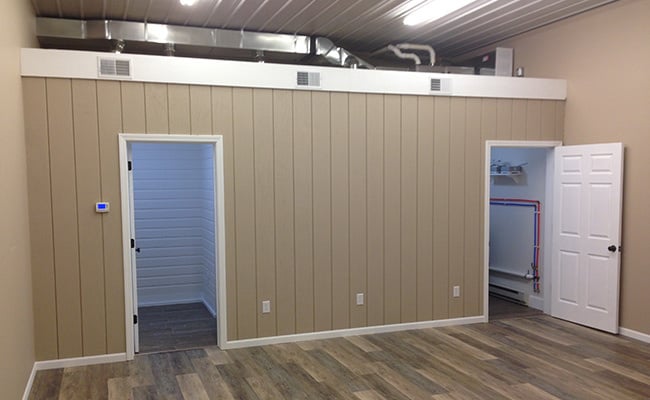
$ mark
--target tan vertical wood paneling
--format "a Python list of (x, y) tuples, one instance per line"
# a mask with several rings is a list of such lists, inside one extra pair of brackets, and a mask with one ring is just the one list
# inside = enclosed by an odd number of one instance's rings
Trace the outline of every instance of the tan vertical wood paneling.
[[(212, 126), (213, 128), (212, 118), (211, 89), (207, 86), (190, 86), (190, 117), (191, 135), (207, 135), (212, 134)], [(272, 129), (269, 125), (268, 130)]]
[(541, 100), (527, 100), (526, 127), (526, 140), (541, 140)]
[(418, 167), (418, 132), (417, 128), (418, 116), (417, 96), (402, 96), (401, 103), (401, 198), (400, 202), (401, 214), (401, 322), (414, 322), (417, 318), (417, 191)]
[(57, 320), (59, 348), (59, 357), (64, 358), (83, 356), (79, 263), (79, 251), (75, 169), (72, 98), (71, 80), (47, 79), (48, 130), (49, 128), (52, 196), (54, 253), (57, 303)]
[[(464, 289), (461, 293), (464, 300), (464, 316), (474, 316), (482, 314), (481, 303), (481, 291), (480, 282), (483, 275), (483, 265), (480, 256), (480, 249), (483, 245), (480, 241), (480, 234), (483, 230), (480, 224), (480, 211), (483, 204), (483, 199), (480, 195), (480, 188), (483, 175), (483, 167), (480, 163), (482, 150), (481, 141), (481, 99), (467, 99), (466, 110), (466, 131), (464, 155), (465, 159), (465, 192), (464, 251)], [(511, 121), (510, 113), (507, 113), (507, 122)]]
[(384, 291), (384, 324), (392, 324), (401, 322), (401, 257), (400, 253), (401, 243), (401, 171), (400, 167), (401, 141), (401, 97), (396, 95), (386, 95), (384, 105), (384, 225), (384, 276), (385, 282)]
[(513, 101), (512, 124), (512, 140), (527, 140), (526, 132), (527, 110), (527, 100), (518, 99)]
[[(30, 201), (37, 358), (44, 359), (125, 352), (123, 274), (117, 133), (166, 130), (165, 122), (154, 117), (158, 113), (171, 118), (178, 133), (216, 133), (224, 137), (228, 340), (421, 320), (480, 315), (482, 308), (482, 246), (484, 141), (496, 139), (550, 139), (563, 137), (564, 102), (528, 100), (444, 98), (218, 88), (154, 85), (132, 82), (92, 81), (26, 78), (24, 82)], [(91, 208), (99, 199), (115, 204), (111, 212), (99, 217)], [(261, 300), (272, 300), (271, 314), (261, 314)], [(355, 293), (366, 293), (366, 305), (356, 306)], [(461, 285), (461, 299), (451, 298), (452, 285)]]
[(565, 101), (556, 101), (555, 104), (556, 111), (555, 114), (555, 134), (554, 139), (558, 141), (563, 141), (564, 137), (564, 131), (565, 109)]
[(268, 89), (254, 89), (253, 96), (254, 136), (255, 196), (255, 234), (256, 252), (257, 286), (256, 290), (258, 305), (267, 300), (271, 302), (271, 312), (266, 314), (258, 313), (257, 324), (257, 336), (276, 336), (275, 283), (276, 276), (275, 263), (274, 172), (273, 133), (273, 100), (272, 91)]
[(125, 133), (142, 133), (146, 132), (146, 112), (144, 90), (144, 84), (137, 82), (121, 82), (122, 110), (123, 129)]
[(218, 135), (222, 135), (223, 139), (224, 165), (224, 192), (225, 214), (226, 246), (225, 252), (226, 258), (226, 270), (227, 332), (228, 340), (238, 339), (237, 306), (238, 290), (237, 285), (237, 271), (236, 228), (235, 211), (236, 207), (235, 196), (235, 178), (236, 174), (234, 163), (233, 100), (233, 92), (232, 88), (215, 87), (211, 89), (213, 130)]
[(293, 186), (294, 182), (293, 161), (293, 104), (291, 91), (279, 91), (275, 90), (273, 95), (274, 127), (274, 146), (275, 162), (274, 166), (275, 194), (276, 269), (277, 273), (276, 282), (276, 301), (277, 335), (294, 334), (296, 325), (295, 316), (296, 299), (294, 252), (294, 197)]
[(332, 327), (336, 329), (349, 328), (350, 319), (350, 301), (349, 296), (350, 280), (349, 261), (350, 251), (349, 226), (349, 98), (347, 93), (331, 93), (331, 99), (332, 159), (331, 163), (332, 173), (332, 304)]
[(261, 303), (258, 304), (256, 293), (257, 286), (256, 267), (256, 258), (255, 189), (253, 115), (253, 93), (252, 89), (234, 88), (233, 93), (233, 110), (234, 132), (235, 203), (237, 272), (237, 293), (238, 333), (239, 339), (255, 338), (257, 334), (257, 317), (261, 310)]
[(384, 95), (367, 94), (367, 201), (366, 205), (367, 215), (367, 247), (368, 276), (366, 301), (367, 307), (367, 320), (369, 326), (384, 324)]
[(124, 276), (123, 271), (122, 248), (122, 227), (120, 203), (120, 185), (118, 147), (117, 135), (122, 129), (122, 113), (121, 106), (123, 102), (119, 82), (105, 81), (97, 81), (98, 125), (102, 200), (107, 201), (114, 205), (111, 212), (102, 216), (104, 278), (106, 302), (107, 353), (118, 353), (126, 351), (125, 334)]
[(172, 134), (190, 134), (191, 129), (190, 114), (190, 95), (189, 86), (185, 85), (180, 85), (170, 84), (168, 87), (168, 105), (169, 109), (168, 113), (169, 117), (169, 132)]
[(555, 111), (555, 101), (545, 100), (541, 102), (541, 140), (554, 140), (555, 136), (555, 127), (556, 122)]
[(106, 339), (103, 247), (102, 215), (94, 212), (94, 204), (101, 199), (100, 155), (98, 129), (97, 91), (96, 82), (88, 80), (74, 80), (72, 84), (72, 95), (74, 115), (74, 131), (78, 213), (79, 231), (79, 254), (80, 268), (83, 352), (84, 356), (106, 354)]
[(417, 160), (418, 164), (417, 185), (417, 281), (416, 285), (417, 295), (417, 321), (431, 320), (433, 315), (433, 198), (434, 142), (434, 97), (418, 97), (418, 140), (417, 147), (418, 151)]
[[(482, 99), (481, 108), (481, 141), (482, 145), (481, 158), (481, 165), (485, 165), (485, 140), (498, 140), (498, 121), (497, 100), (493, 99)], [(513, 100), (513, 123), (512, 127), (513, 140), (525, 140), (525, 121), (526, 105), (525, 101), (521, 104), (519, 100)], [(519, 119), (520, 116), (516, 115), (515, 109), (517, 109), (519, 105), (523, 105), (523, 109), (521, 111), (524, 116), (523, 122), (520, 126)], [(481, 186), (485, 185), (484, 184), (483, 180), (481, 180)]]
[[(497, 138), (500, 140), (512, 140), (512, 111), (513, 99), (497, 99)], [(478, 119), (479, 125), (480, 127), (480, 112), (475, 117), (468, 112), (468, 117), (472, 116), (472, 119)]]
[(311, 96), (310, 92), (295, 91), (293, 95), (293, 139), (294, 147), (293, 151), (294, 169), (294, 233), (296, 297), (296, 332), (301, 333), (314, 331), (314, 301), (313, 240), (313, 227), (312, 146), (312, 125)]
[(167, 84), (159, 83), (144, 83), (145, 99), (146, 133), (161, 134), (165, 134), (169, 133), (169, 114)]
[[(482, 99), (481, 108), (481, 165), (485, 166), (485, 140), (495, 140), (497, 137), (496, 99)], [(525, 124), (526, 100), (513, 100), (513, 140), (525, 140)], [(484, 213), (484, 207), (480, 207), (480, 223), (479, 227), (480, 231), (479, 236), (480, 243), (484, 243), (484, 235), (483, 226), (485, 218)], [(483, 273), (480, 274), (479, 284), (481, 291), (479, 299), (480, 300), (479, 309), (483, 310), (483, 293), (482, 288), (484, 288)], [(484, 199), (486, 190), (484, 180), (480, 179), (481, 190), (480, 191), (480, 198)], [(483, 260), (485, 250), (481, 245), (480, 260)], [(517, 112), (521, 112), (524, 117), (521, 119)], [(481, 169), (482, 173), (485, 170)]]
[(463, 316), (464, 306), (464, 272), (465, 268), (464, 261), (464, 253), (465, 249), (464, 242), (465, 200), (465, 147), (466, 125), (466, 98), (452, 98), (451, 103), (451, 122), (449, 184), (449, 215), (450, 219), (449, 232), (449, 287), (460, 286), (460, 297), (450, 297), (449, 310), (449, 318), (455, 318)]
[(327, 330), (332, 329), (332, 240), (331, 169), (331, 148), (330, 93), (313, 92), (312, 99), (313, 171), (313, 197), (314, 223), (313, 228), (314, 236), (313, 240), (314, 262), (314, 299), (315, 303), (314, 316), (315, 330)]
[(45, 78), (24, 78), (23, 83), (26, 143), (27, 151), (27, 162), (31, 247), (32, 280), (34, 321), (34, 346), (36, 360), (46, 360), (58, 358), (56, 291), (52, 221), (52, 206), (50, 176), (50, 163), (48, 129), (48, 115)]
[(446, 319), (449, 315), (449, 260), (449, 178), (450, 158), (449, 154), (450, 148), (450, 99), (440, 97), (435, 99), (434, 132), (434, 164), (433, 211), (433, 311), (434, 319)]
[(367, 121), (366, 94), (350, 94), (349, 108), (350, 122), (350, 136), (349, 140), (350, 164), (350, 277), (350, 327), (360, 327), (367, 326), (366, 305), (356, 305), (356, 293), (366, 293), (367, 283), (367, 249), (366, 186), (367, 179), (366, 162), (366, 125)]

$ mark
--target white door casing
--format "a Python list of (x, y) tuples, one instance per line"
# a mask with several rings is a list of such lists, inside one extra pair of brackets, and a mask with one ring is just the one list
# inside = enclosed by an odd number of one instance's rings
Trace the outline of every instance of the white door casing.
[(609, 332), (618, 333), (620, 253), (621, 237), (623, 164), (623, 145), (619, 143), (557, 147), (555, 152), (553, 218), (553, 259), (551, 313), (555, 317)]
[[(138, 313), (138, 305), (137, 276), (137, 261), (135, 237), (135, 219), (130, 217), (130, 229), (132, 237), (130, 239), (132, 242), (130, 255), (132, 268), (131, 267), (132, 275), (131, 279), (133, 283), (132, 290), (132, 296), (133, 300), (132, 304), (134, 339), (134, 352), (139, 354), (139, 336)], [(128, 162), (128, 198), (130, 210), (135, 210), (134, 205), (134, 189), (132, 161), (133, 159), (131, 146), (127, 146)]]

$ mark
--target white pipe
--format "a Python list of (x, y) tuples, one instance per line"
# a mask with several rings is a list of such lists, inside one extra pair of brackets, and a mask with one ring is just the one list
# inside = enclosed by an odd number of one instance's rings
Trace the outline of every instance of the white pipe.
[(432, 46), (428, 45), (417, 44), (405, 43), (400, 43), (395, 46), (400, 49), (412, 50), (416, 50), (427, 51), (429, 55), (430, 66), (434, 66), (436, 59), (436, 55), (435, 51)]
[(410, 53), (406, 53), (402, 52), (399, 48), (393, 45), (389, 45), (388, 44), (387, 49), (391, 50), (398, 57), (404, 59), (410, 59), (414, 61), (415, 65), (421, 65), (421, 60), (416, 54)]
[(533, 274), (527, 273), (516, 272), (502, 269), (498, 268), (490, 267), (489, 270), (507, 275), (513, 276), (529, 280), (531, 280), (535, 278)]

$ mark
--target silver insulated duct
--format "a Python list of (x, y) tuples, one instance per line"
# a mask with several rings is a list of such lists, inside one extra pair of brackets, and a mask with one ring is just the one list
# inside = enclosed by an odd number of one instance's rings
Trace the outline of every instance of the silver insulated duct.
[[(370, 64), (356, 57), (344, 49), (335, 46), (328, 38), (316, 38), (312, 47), (312, 38), (308, 36), (192, 27), (138, 22), (103, 20), (94, 20), (90, 21), (50, 18), (37, 18), (36, 25), (37, 36), (43, 47), (65, 48), (70, 49), (123, 51), (137, 53), (179, 55), (185, 47), (186, 53), (201, 57), (259, 59), (259, 55), (283, 62), (299, 62), (312, 56), (320, 56), (329, 64), (346, 67), (356, 67), (373, 68)], [(113, 45), (107, 46), (107, 41)]]

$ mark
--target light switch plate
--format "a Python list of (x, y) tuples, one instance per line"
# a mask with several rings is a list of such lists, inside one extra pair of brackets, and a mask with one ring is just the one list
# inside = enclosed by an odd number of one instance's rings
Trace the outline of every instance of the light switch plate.
[(262, 313), (270, 313), (271, 311), (271, 302), (268, 300), (264, 301), (262, 301)]
[(359, 305), (363, 305), (364, 303), (364, 294), (362, 293), (357, 293), (356, 296), (356, 304)]
[(453, 289), (453, 297), (460, 297), (460, 286), (454, 286)]

